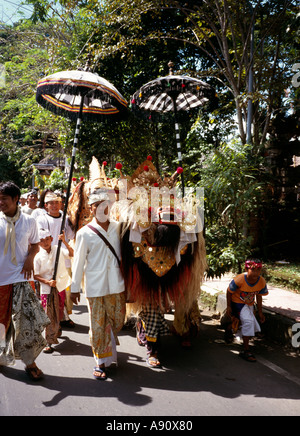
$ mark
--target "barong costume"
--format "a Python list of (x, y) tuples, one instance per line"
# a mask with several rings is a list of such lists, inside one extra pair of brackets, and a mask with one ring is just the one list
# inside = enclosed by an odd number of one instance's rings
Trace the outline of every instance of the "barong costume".
[[(175, 307), (174, 329), (182, 338), (193, 329), (198, 331), (201, 319), (198, 304), (198, 298), (201, 292), (200, 285), (207, 267), (205, 245), (197, 202), (194, 197), (186, 198), (181, 202), (185, 207), (178, 211), (172, 194), (169, 198), (171, 207), (167, 208), (157, 202), (151, 203), (151, 188), (158, 188), (159, 194), (165, 189), (169, 190), (175, 187), (177, 174), (161, 179), (150, 158), (138, 167), (132, 176), (124, 177), (119, 166), (120, 179), (108, 179), (105, 174), (104, 165), (100, 166), (94, 156), (90, 168), (90, 179), (77, 185), (70, 200), (68, 213), (75, 232), (90, 221), (91, 217), (87, 202), (88, 194), (95, 184), (109, 189), (111, 194), (119, 200), (114, 203), (110, 213), (113, 219), (121, 223), (121, 268), (125, 283), (127, 306), (127, 316), (133, 314), (141, 318), (137, 324), (141, 336), (138, 340), (147, 344), (149, 353), (156, 348), (158, 339), (161, 335), (169, 333), (169, 327), (163, 315), (171, 307)], [(192, 204), (193, 213), (188, 212)]]
[(0, 212), (0, 326), (2, 326), (2, 333), (0, 337), (0, 365), (10, 365), (14, 364), (16, 359), (20, 359), (27, 365), (32, 364), (45, 346), (46, 342), (42, 335), (44, 328), (49, 324), (49, 320), (44, 312), (38, 299), (29, 283), (21, 272), (25, 261), (27, 257), (29, 244), (35, 244), (39, 242), (37, 227), (34, 219), (30, 216), (22, 213), (18, 207), (17, 214), (12, 218), (7, 217), (3, 212)]
[[(204, 239), (202, 233), (202, 226), (195, 198), (184, 199), (178, 203), (174, 188), (178, 174), (161, 179), (151, 160), (147, 159), (137, 169), (129, 181), (129, 188), (136, 194), (127, 207), (127, 222), (123, 229), (121, 246), (123, 263), (122, 268), (129, 302), (128, 309), (137, 314), (141, 321), (138, 325), (138, 343), (144, 342), (150, 355), (155, 354), (160, 336), (169, 333), (169, 328), (163, 314), (171, 308), (175, 307), (175, 316), (173, 326), (177, 334), (183, 337), (193, 330), (199, 331), (201, 317), (197, 302), (201, 291), (200, 286), (206, 267), (206, 256)], [(122, 204), (116, 204), (120, 214), (124, 214)], [(165, 205), (162, 197), (165, 192), (168, 197)]]

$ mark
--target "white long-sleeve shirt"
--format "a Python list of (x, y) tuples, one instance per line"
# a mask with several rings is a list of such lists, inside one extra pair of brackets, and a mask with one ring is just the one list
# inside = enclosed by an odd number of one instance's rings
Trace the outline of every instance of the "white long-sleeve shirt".
[[(63, 216), (62, 212), (60, 212), (60, 216), (56, 217), (54, 217), (46, 213), (39, 215), (36, 219), (38, 229), (45, 229), (50, 231), (52, 238), (53, 236), (52, 246), (57, 245), (59, 240), (58, 237), (60, 234), (61, 225)], [(65, 227), (65, 236), (67, 240), (73, 239), (74, 237), (74, 233), (69, 224), (67, 219), (66, 218)]]
[[(85, 291), (87, 297), (99, 297), (111, 294), (121, 293), (125, 290), (124, 283), (117, 260), (112, 252), (97, 234), (86, 225), (77, 232), (72, 269), (72, 279), (71, 292), (74, 293), (80, 292), (81, 288), (81, 284), (83, 276), (85, 280)], [(120, 260), (121, 254), (119, 232), (119, 223), (110, 222), (107, 232), (97, 223), (95, 217), (90, 224), (102, 233), (114, 248)]]
[[(49, 254), (42, 246), (34, 259), (34, 273), (42, 277), (47, 280), (51, 280), (53, 277), (55, 263), (57, 250), (57, 245), (51, 246), (51, 250)], [(56, 287), (59, 292), (63, 291), (65, 289), (70, 285), (71, 279), (66, 268), (65, 263), (66, 259), (70, 259), (69, 255), (68, 250), (61, 246), (56, 277)], [(51, 287), (47, 284), (40, 282), (40, 290), (41, 294), (50, 294)]]

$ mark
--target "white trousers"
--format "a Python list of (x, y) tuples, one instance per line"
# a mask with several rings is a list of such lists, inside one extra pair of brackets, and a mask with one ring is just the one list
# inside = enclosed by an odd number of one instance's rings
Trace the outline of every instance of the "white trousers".
[(255, 333), (261, 331), (259, 324), (253, 312), (254, 312), (254, 308), (253, 306), (249, 306), (245, 304), (240, 313), (241, 328), (241, 332), (242, 336), (247, 336), (251, 337), (255, 336)]

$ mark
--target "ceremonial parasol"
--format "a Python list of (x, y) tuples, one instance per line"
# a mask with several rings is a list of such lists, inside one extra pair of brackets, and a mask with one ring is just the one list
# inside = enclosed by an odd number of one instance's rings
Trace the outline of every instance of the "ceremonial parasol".
[[(64, 228), (70, 193), (74, 166), (80, 128), (82, 121), (92, 121), (96, 122), (117, 121), (125, 117), (127, 110), (127, 102), (115, 87), (109, 82), (95, 73), (88, 71), (88, 66), (83, 70), (75, 70), (59, 72), (48, 76), (40, 80), (37, 85), (36, 99), (39, 104), (56, 114), (76, 121), (76, 125), (73, 146), (69, 177), (62, 223), (61, 228), (61, 234)], [(59, 240), (54, 272), (54, 278), (55, 280), (61, 243)]]
[(48, 76), (40, 80), (37, 86), (36, 99), (38, 103), (56, 114), (61, 115), (75, 121), (80, 117), (83, 121), (87, 120), (99, 122), (100, 121), (107, 121), (109, 116), (115, 120), (122, 119), (125, 111), (127, 110), (127, 102), (113, 85), (105, 79), (94, 73), (84, 70), (72, 70), (59, 72)]
[[(174, 113), (176, 139), (179, 165), (182, 166), (182, 159), (179, 127), (178, 120), (178, 114), (181, 112), (187, 112), (203, 106), (209, 103), (216, 103), (216, 97), (215, 90), (208, 84), (198, 79), (192, 77), (180, 75), (174, 75), (172, 69), (173, 63), (169, 62), (170, 71), (168, 76), (158, 78), (145, 84), (133, 94), (131, 101), (131, 107), (134, 112), (144, 113), (151, 117), (156, 111), (164, 114), (172, 112)], [(181, 177), (183, 194), (184, 192), (184, 181), (182, 172)]]

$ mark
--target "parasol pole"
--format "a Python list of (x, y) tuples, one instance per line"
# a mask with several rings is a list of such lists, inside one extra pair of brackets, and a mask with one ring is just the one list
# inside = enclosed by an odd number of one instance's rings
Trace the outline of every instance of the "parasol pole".
[[(178, 92), (176, 91), (172, 91), (168, 92), (168, 94), (171, 98), (173, 103), (174, 116), (175, 122), (175, 131), (176, 141), (177, 151), (179, 166), (182, 167), (182, 157), (181, 148), (180, 135), (179, 124), (177, 118), (177, 111), (176, 100), (178, 96)], [(170, 60), (168, 64), (169, 68), (169, 75), (172, 76), (173, 74), (173, 69), (174, 63)], [(181, 176), (182, 192), (184, 198), (184, 188), (185, 190), (183, 173), (182, 171)]]
[[(75, 133), (73, 143), (72, 155), (67, 189), (66, 198), (63, 215), (61, 226), (60, 233), (61, 235), (64, 230), (67, 212), (69, 199), (71, 190), (72, 178), (75, 162), (75, 158), (77, 150), (78, 140), (82, 118), (83, 107), (84, 99), (84, 94), (81, 97), (80, 107), (76, 123)], [(62, 241), (59, 239), (56, 255), (54, 270), (53, 276), (53, 280), (56, 280), (56, 277), (60, 252)]]
[[(176, 103), (173, 98), (174, 115), (175, 121), (175, 130), (176, 142), (178, 158), (179, 166), (182, 167), (182, 155), (181, 148), (180, 135), (179, 124), (177, 118), (177, 112)], [(181, 176), (182, 192), (184, 198), (184, 189), (185, 189), (183, 172), (182, 171)]]

